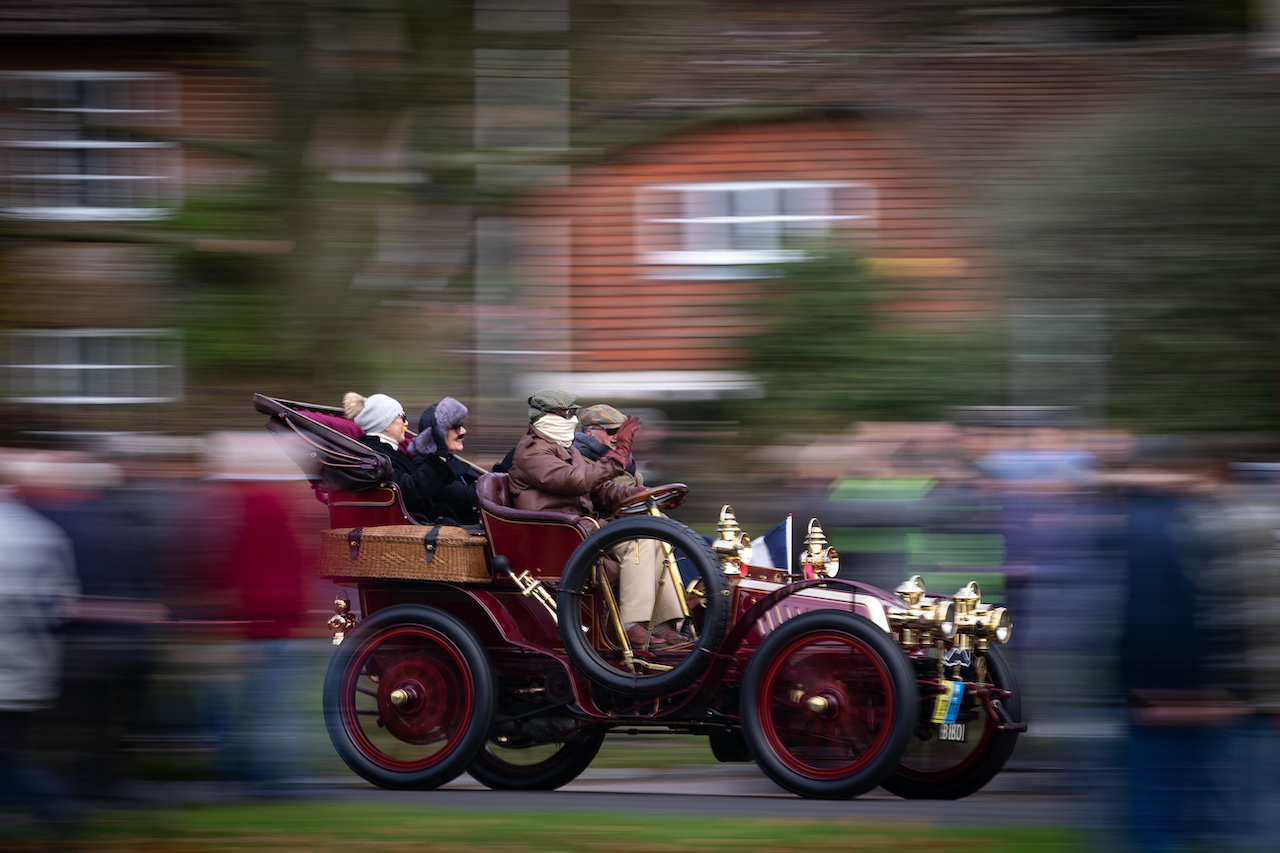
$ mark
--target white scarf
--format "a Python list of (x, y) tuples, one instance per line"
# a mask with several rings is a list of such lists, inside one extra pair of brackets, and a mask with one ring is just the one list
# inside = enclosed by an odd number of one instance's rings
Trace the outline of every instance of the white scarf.
[(578, 422), (578, 417), (566, 419), (558, 415), (547, 414), (543, 416), (533, 423), (534, 429), (544, 437), (567, 448), (572, 446), (573, 440)]

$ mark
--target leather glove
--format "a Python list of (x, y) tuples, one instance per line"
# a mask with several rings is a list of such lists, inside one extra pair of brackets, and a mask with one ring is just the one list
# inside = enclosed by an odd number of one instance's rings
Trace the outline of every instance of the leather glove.
[(615, 440), (615, 445), (605, 456), (618, 459), (625, 467), (630, 460), (634, 435), (642, 425), (640, 419), (632, 415), (627, 417), (616, 433)]

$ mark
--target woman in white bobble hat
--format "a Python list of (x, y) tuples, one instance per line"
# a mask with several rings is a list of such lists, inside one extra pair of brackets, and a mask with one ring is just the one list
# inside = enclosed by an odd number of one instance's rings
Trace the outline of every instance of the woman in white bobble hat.
[(434, 499), (440, 487), (439, 481), (426, 470), (415, 464), (402, 448), (408, 425), (404, 409), (396, 399), (384, 394), (375, 394), (366, 398), (351, 391), (343, 397), (344, 414), (365, 432), (357, 441), (389, 458), (392, 464), (394, 481), (399, 488), (407, 511), (425, 521), (435, 521), (439, 516)]

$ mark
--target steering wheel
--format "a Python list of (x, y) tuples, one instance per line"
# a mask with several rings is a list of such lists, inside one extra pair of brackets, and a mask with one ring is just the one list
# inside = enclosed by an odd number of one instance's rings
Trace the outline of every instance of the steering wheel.
[(614, 513), (618, 516), (648, 514), (651, 506), (664, 510), (676, 508), (685, 502), (689, 489), (688, 485), (681, 483), (672, 483), (644, 489), (634, 494), (622, 502)]

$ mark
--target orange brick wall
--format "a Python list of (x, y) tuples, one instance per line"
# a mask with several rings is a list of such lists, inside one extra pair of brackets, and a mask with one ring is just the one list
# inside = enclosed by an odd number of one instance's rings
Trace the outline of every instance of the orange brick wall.
[[(761, 180), (794, 180), (869, 183), (877, 190), (877, 223), (873, 229), (857, 229), (873, 239), (871, 255), (894, 259), (948, 259), (947, 264), (916, 264), (927, 272), (911, 276), (902, 306), (910, 310), (965, 313), (985, 307), (985, 263), (973, 237), (974, 224), (958, 191), (941, 178), (934, 166), (914, 149), (903, 130), (879, 119), (805, 119), (761, 124), (726, 126), (688, 132), (630, 153), (613, 162), (576, 169), (570, 186), (541, 191), (522, 208), (522, 215), (569, 218), (572, 232), (570, 298), (576, 371), (655, 370), (718, 370), (740, 368), (751, 327), (745, 315), (745, 300), (758, 281), (657, 280), (648, 266), (637, 263), (635, 195), (640, 188), (655, 184)], [(927, 271), (941, 268), (961, 271), (939, 279)]]

